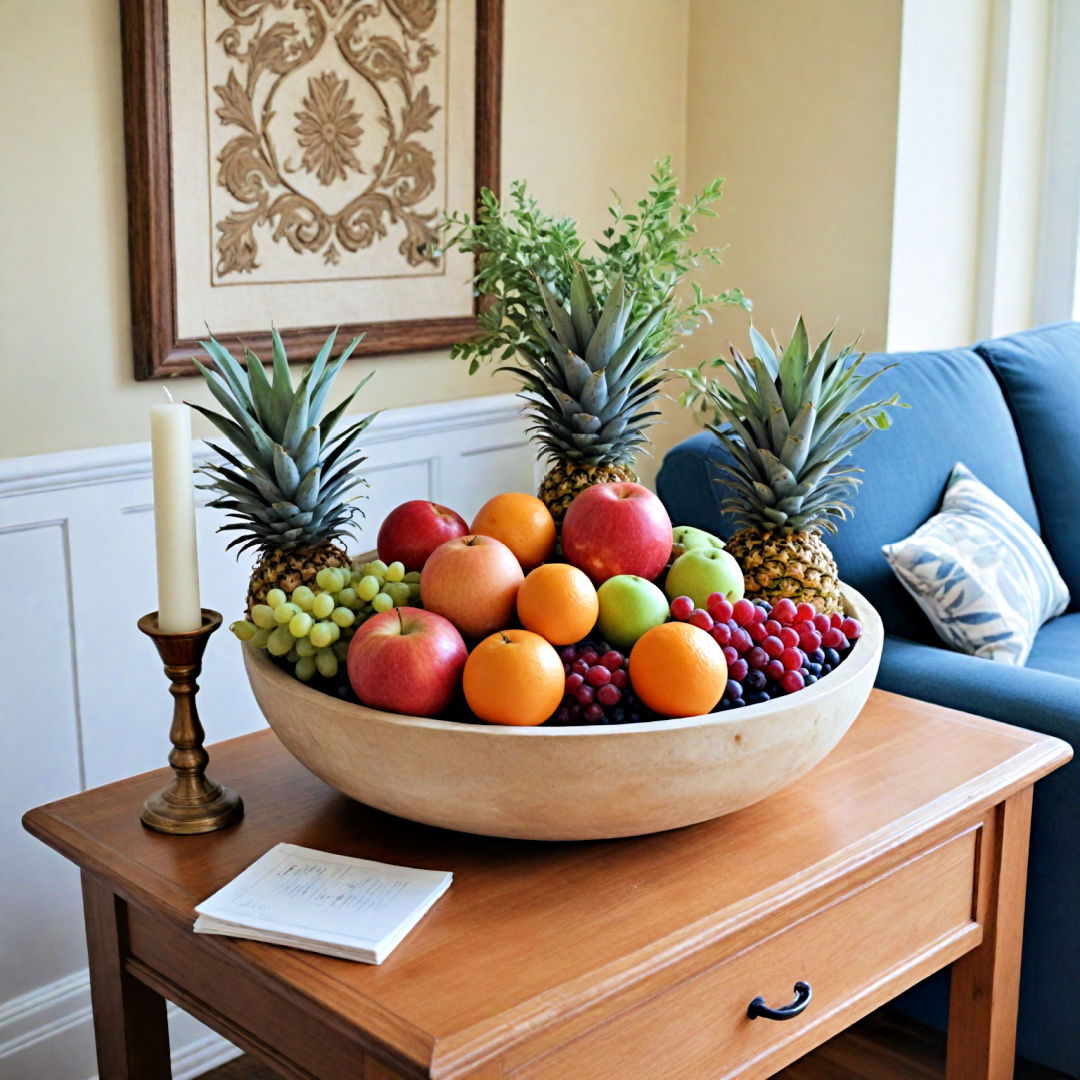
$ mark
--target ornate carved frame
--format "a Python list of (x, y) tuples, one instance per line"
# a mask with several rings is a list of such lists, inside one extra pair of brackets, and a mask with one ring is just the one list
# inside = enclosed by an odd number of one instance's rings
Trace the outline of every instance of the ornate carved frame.
[[(180, 339), (177, 332), (175, 256), (171, 180), (172, 173), (168, 71), (168, 36), (166, 0), (120, 0), (124, 81), (124, 114), (126, 138), (132, 335), (136, 380), (143, 380), (195, 373), (191, 358), (201, 352), (195, 339)], [(503, 0), (477, 0), (475, 141), (474, 162), (476, 187), (499, 188), (499, 166)], [(450, 317), (342, 326), (340, 336), (346, 339), (364, 330), (365, 336), (354, 356), (443, 348), (468, 335), (475, 326), (473, 318)], [(282, 332), (291, 360), (312, 359), (332, 328), (320, 326)], [(245, 344), (268, 360), (270, 353), (269, 333), (241, 331)]]

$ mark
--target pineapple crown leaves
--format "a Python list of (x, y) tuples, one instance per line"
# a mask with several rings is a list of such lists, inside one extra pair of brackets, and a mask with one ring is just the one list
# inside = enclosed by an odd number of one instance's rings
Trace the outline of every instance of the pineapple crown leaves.
[(535, 352), (523, 346), (517, 350), (521, 365), (498, 368), (515, 376), (522, 385), (521, 397), (528, 404), (529, 431), (548, 458), (595, 465), (628, 461), (648, 439), (644, 433), (660, 414), (648, 408), (668, 373), (657, 370), (662, 358), (649, 353), (645, 347), (650, 335), (664, 315), (666, 297), (634, 321), (633, 300), (620, 274), (602, 305), (598, 302), (584, 269), (580, 264), (574, 268), (569, 312), (541, 281), (537, 283), (542, 309), (532, 311), (534, 329), (543, 346)]
[(620, 276), (632, 298), (628, 320), (636, 323), (663, 299), (667, 303), (662, 317), (650, 330), (646, 350), (657, 355), (671, 352), (676, 335), (690, 334), (716, 304), (739, 305), (749, 310), (750, 302), (737, 287), (708, 296), (695, 281), (684, 301), (676, 299), (676, 288), (702, 263), (720, 264), (722, 249), (713, 247), (695, 248), (690, 244), (700, 219), (716, 217), (712, 205), (721, 197), (723, 181), (718, 178), (682, 205), (669, 156), (655, 162), (648, 193), (628, 209), (617, 195), (608, 210), (611, 221), (588, 253), (575, 220), (546, 215), (521, 181), (511, 182), (509, 198), (502, 204), (490, 190), (482, 190), (475, 219), (466, 214), (449, 215), (442, 223), (445, 251), (454, 248), (478, 255), (473, 288), (485, 300), (474, 339), (454, 345), (450, 355), (467, 359), (474, 374), (482, 362), (498, 356), (507, 361), (521, 347), (535, 353), (545, 348), (534, 322), (534, 311), (545, 309), (541, 285), (560, 301), (581, 309), (572, 291), (579, 265), (592, 292), (607, 296)]
[(712, 365), (723, 368), (732, 385), (723, 387), (706, 376), (702, 366), (689, 372), (690, 389), (682, 400), (704, 398), (714, 416), (710, 428), (730, 452), (735, 464), (721, 466), (732, 494), (722, 504), (742, 526), (755, 526), (783, 533), (810, 531), (835, 533), (837, 520), (844, 520), (854, 511), (846, 500), (857, 490), (859, 469), (843, 464), (855, 448), (875, 430), (890, 427), (889, 407), (904, 406), (897, 396), (856, 405), (871, 384), (894, 363), (867, 374), (860, 371), (865, 354), (854, 355), (856, 342), (844, 346), (830, 358), (831, 331), (811, 353), (806, 327), (800, 315), (788, 345), (774, 347), (752, 326), (750, 334), (755, 354), (748, 359), (732, 346), (731, 359), (719, 358)]
[(333, 331), (294, 387), (284, 346), (277, 330), (272, 331), (272, 375), (269, 379), (261, 361), (250, 349), (245, 350), (246, 368), (213, 337), (199, 343), (213, 362), (213, 368), (195, 359), (195, 364), (224, 413), (188, 402), (226, 437), (236, 452), (210, 442), (222, 461), (208, 464), (199, 469), (210, 482), (199, 487), (218, 493), (210, 504), (234, 520), (217, 531), (239, 533), (227, 548), (287, 551), (314, 546), (350, 534), (354, 516), (362, 511), (348, 500), (352, 489), (363, 482), (355, 472), (365, 459), (356, 442), (377, 413), (362, 417), (337, 431), (345, 411), (374, 373), (367, 374), (341, 402), (322, 415), (333, 382), (363, 336), (354, 339), (335, 360), (331, 359), (337, 331)]

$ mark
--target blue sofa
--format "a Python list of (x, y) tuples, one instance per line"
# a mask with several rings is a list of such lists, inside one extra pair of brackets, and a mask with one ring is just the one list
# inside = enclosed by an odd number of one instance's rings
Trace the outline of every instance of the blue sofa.
[[(881, 688), (1028, 727), (1080, 746), (1080, 323), (1060, 323), (954, 350), (868, 356), (867, 370), (900, 361), (898, 366), (882, 374), (869, 392), (880, 398), (898, 392), (911, 409), (895, 410), (893, 427), (864, 441), (853, 456), (865, 482), (854, 501), (855, 514), (829, 542), (844, 580), (865, 594), (883, 616), (887, 637), (877, 684)], [(938, 509), (952, 466), (961, 460), (1042, 535), (1073, 597), (1067, 612), (1042, 628), (1025, 668), (1010, 667), (948, 650), (893, 574), (879, 549), (908, 535)], [(1080, 1078), (1080, 763), (1074, 761), (1036, 785), (1024, 943), (1018, 1050), (1024, 1056)], [(719, 506), (725, 493), (717, 465), (727, 457), (712, 433), (702, 431), (666, 454), (656, 486), (675, 523), (696, 525), (726, 538), (734, 528)], [(946, 1019), (947, 971), (916, 987), (900, 1000), (907, 1012), (943, 1027)]]

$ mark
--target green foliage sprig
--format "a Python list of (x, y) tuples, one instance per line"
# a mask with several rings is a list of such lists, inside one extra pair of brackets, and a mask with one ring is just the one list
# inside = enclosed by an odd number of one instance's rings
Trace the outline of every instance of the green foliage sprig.
[(452, 346), (451, 356), (468, 359), (473, 374), (483, 361), (497, 357), (509, 359), (519, 347), (540, 355), (546, 350), (532, 323), (531, 313), (544, 310), (540, 282), (562, 303), (568, 302), (575, 264), (582, 266), (601, 305), (620, 274), (631, 299), (630, 322), (636, 321), (661, 303), (668, 303), (666, 313), (644, 346), (651, 355), (663, 355), (672, 350), (677, 336), (691, 333), (715, 305), (752, 306), (740, 288), (733, 288), (707, 296), (697, 282), (690, 282), (690, 296), (680, 296), (677, 291), (691, 270), (704, 263), (721, 264), (722, 248), (690, 246), (700, 219), (717, 217), (711, 205), (721, 197), (723, 181), (717, 178), (686, 203), (681, 203), (669, 156), (655, 162), (648, 193), (628, 209), (617, 194), (608, 211), (612, 220), (588, 253), (575, 219), (548, 216), (530, 194), (524, 181), (513, 181), (506, 206), (489, 189), (483, 189), (475, 219), (466, 214), (452, 214), (443, 219), (444, 251), (454, 248), (478, 255), (474, 291), (486, 299), (475, 338)]

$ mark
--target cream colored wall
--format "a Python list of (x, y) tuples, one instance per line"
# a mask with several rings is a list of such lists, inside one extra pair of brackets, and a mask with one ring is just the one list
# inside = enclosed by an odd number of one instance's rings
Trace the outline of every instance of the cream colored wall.
[[(724, 266), (709, 273), (712, 285), (739, 284), (754, 300), (756, 326), (786, 336), (800, 311), (805, 314), (811, 334), (821, 336), (838, 319), (838, 337), (846, 340), (863, 330), (863, 346), (876, 349), (884, 345), (888, 306), (890, 241), (900, 49), (901, 0), (693, 0), (691, 5), (688, 102), (689, 180), (697, 186), (718, 173), (727, 179), (720, 215), (704, 235), (730, 245)], [(746, 342), (746, 316), (730, 309), (696, 338), (687, 353), (698, 359), (724, 351), (727, 340)]]
[[(0, 258), (0, 457), (145, 440), (149, 405), (162, 397), (160, 383), (135, 384), (131, 376), (118, 0), (5, 0), (0, 6), (0, 39), (5, 42), (5, 62), (0, 67), (0, 127), (5, 145), (0, 160), (3, 247)], [(688, 0), (507, 0), (503, 132), (503, 178), (525, 177), (550, 210), (580, 217), (588, 229), (601, 228), (611, 186), (636, 197), (642, 190), (652, 158), (671, 151), (684, 162)], [(364, 407), (387, 407), (487, 394), (508, 388), (485, 377), (468, 378), (463, 366), (439, 352), (380, 358)], [(184, 379), (179, 392), (193, 400), (208, 400), (194, 379)], [(358, 375), (372, 363), (366, 360), (351, 367)]]

